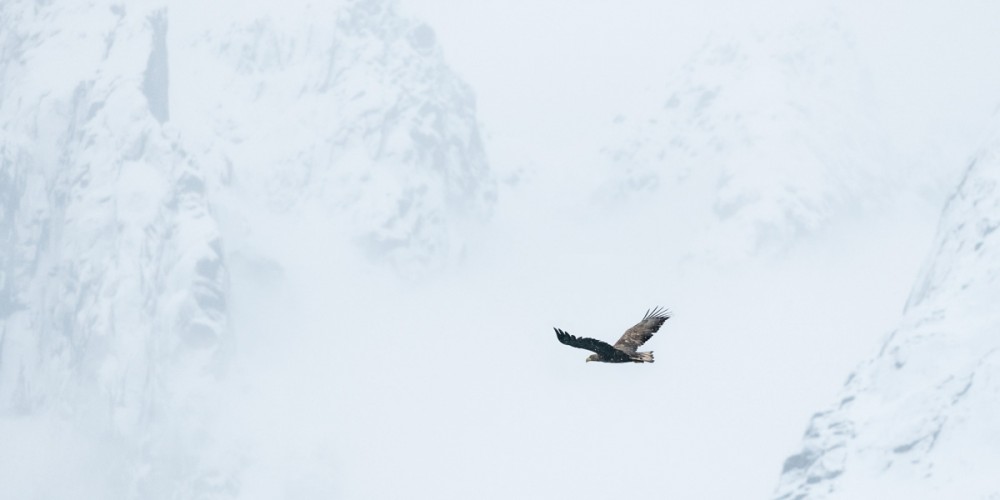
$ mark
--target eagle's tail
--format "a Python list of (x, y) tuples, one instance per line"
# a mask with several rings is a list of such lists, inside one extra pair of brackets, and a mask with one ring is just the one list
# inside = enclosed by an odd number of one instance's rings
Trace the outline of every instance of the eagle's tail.
[(652, 351), (648, 352), (637, 352), (633, 358), (633, 362), (640, 363), (653, 363), (654, 361), (653, 352)]

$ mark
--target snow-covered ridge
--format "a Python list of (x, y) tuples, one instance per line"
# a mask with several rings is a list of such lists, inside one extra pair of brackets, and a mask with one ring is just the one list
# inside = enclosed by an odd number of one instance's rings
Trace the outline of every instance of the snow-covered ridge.
[(170, 6), (182, 28), (171, 31), (171, 70), (177, 96), (171, 100), (172, 119), (199, 154), (233, 167), (235, 184), (254, 203), (266, 203), (271, 209), (290, 210), (305, 202), (319, 202), (338, 218), (330, 231), (359, 238), (373, 254), (407, 267), (461, 251), (463, 223), (480, 223), (489, 213), (496, 194), (479, 134), (472, 91), (447, 68), (431, 27), (396, 15), (393, 1), (374, 0), (327, 3), (292, 2), (293, 8), (244, 7), (240, 2), (212, 6), (220, 15), (205, 17), (200, 1)]
[[(16, 54), (4, 60), (4, 80), (2, 162), (4, 209), (3, 295), (7, 303), (1, 319), (3, 352), (0, 361), (0, 407), (29, 411), (56, 401), (86, 401), (99, 391), (114, 401), (109, 410), (128, 430), (142, 417), (135, 413), (163, 367), (150, 362), (161, 357), (178, 361), (188, 352), (214, 351), (226, 330), (225, 302), (227, 279), (218, 232), (207, 201), (202, 168), (182, 151), (175, 137), (163, 130), (143, 86), (148, 56), (156, 51), (148, 16), (108, 12), (93, 16), (93, 29), (81, 34), (62, 26), (78, 26), (75, 16), (94, 12), (61, 12), (52, 6), (38, 8), (39, 24), (11, 5), (6, 16), (7, 47)], [(63, 52), (75, 47), (79, 60)]]
[(617, 137), (605, 151), (616, 173), (607, 188), (607, 196), (633, 198), (644, 192), (678, 204), (685, 213), (703, 214), (699, 218), (722, 228), (739, 251), (753, 251), (763, 246), (783, 246), (796, 235), (815, 231), (845, 212), (858, 209), (874, 193), (891, 186), (893, 171), (886, 168), (888, 155), (866, 70), (858, 59), (850, 31), (838, 23), (834, 12), (827, 18), (790, 25), (779, 31), (735, 33), (731, 38), (711, 41), (692, 57), (663, 88), (650, 90), (652, 107), (624, 113), (616, 118)]
[[(268, 210), (292, 220), (304, 204), (330, 218), (321, 237), (359, 242), (374, 260), (410, 270), (439, 263), (462, 250), (469, 226), (488, 218), (494, 195), (492, 180), (479, 138), (472, 92), (447, 67), (429, 26), (397, 16), (393, 1), (365, 1), (267, 4), (179, 2), (159, 3), (98, 1), (71, 4), (10, 1), (0, 4), (0, 278), (0, 436), (0, 481), (11, 498), (52, 497), (131, 498), (237, 496), (240, 461), (234, 449), (213, 457), (208, 437), (219, 383), (238, 340), (231, 309), (232, 246), (226, 236), (254, 226), (252, 216)], [(71, 477), (59, 483), (44, 480), (45, 469), (62, 463)], [(35, 438), (51, 434), (73, 444), (65, 454)], [(88, 473), (87, 462), (105, 462), (99, 473)]]
[[(185, 413), (194, 424), (206, 418), (199, 402), (213, 382), (231, 336), (227, 304), (229, 280), (219, 228), (211, 210), (205, 166), (186, 152), (175, 132), (162, 125), (168, 119), (162, 56), (163, 10), (106, 5), (37, 5), (24, 2), (3, 5), (3, 57), (0, 63), (0, 190), (2, 194), (0, 280), (0, 423), (7, 444), (0, 459), (5, 463), (3, 481), (12, 497), (124, 496), (127, 489), (141, 492), (154, 475), (174, 481), (174, 472), (159, 466), (177, 458), (164, 429), (178, 426), (164, 416)], [(72, 454), (82, 450), (99, 455), (88, 460), (106, 462), (101, 471), (84, 471)], [(39, 476), (51, 462), (67, 466), (66, 481), (46, 481)], [(30, 444), (52, 433), (73, 450), (55, 444), (32, 454)], [(153, 475), (131, 467), (157, 469)], [(116, 457), (135, 457), (121, 463), (108, 457)]]
[(887, 337), (877, 354), (849, 377), (838, 404), (814, 416), (804, 436), (803, 450), (786, 460), (776, 498), (994, 498), (1000, 495), (1000, 487), (995, 478), (995, 452), (1000, 441), (1000, 321), (995, 299), (1000, 296), (1000, 203), (1000, 142), (994, 142), (976, 158), (943, 212), (936, 243), (909, 300), (899, 327)]

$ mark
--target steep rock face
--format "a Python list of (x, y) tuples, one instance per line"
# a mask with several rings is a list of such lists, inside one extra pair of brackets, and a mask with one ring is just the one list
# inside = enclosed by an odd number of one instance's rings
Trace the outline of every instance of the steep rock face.
[(432, 28), (397, 15), (392, 1), (370, 0), (342, 2), (295, 2), (272, 8), (229, 1), (213, 6), (221, 15), (205, 17), (201, 1), (172, 5), (179, 29), (171, 31), (173, 86), (185, 99), (171, 102), (172, 117), (199, 153), (234, 168), (234, 182), (250, 203), (266, 205), (270, 210), (293, 212), (306, 204), (320, 204), (335, 220), (327, 230), (353, 238), (365, 246), (373, 257), (406, 268), (431, 264), (461, 251), (463, 225), (480, 223), (489, 213), (496, 193), (478, 132), (472, 91), (446, 67)]
[(1000, 315), (995, 303), (1000, 294), (1000, 202), (1000, 142), (996, 142), (979, 155), (945, 208), (932, 254), (909, 299), (901, 324), (886, 340), (876, 356), (859, 367), (848, 379), (839, 404), (814, 416), (805, 435), (802, 451), (786, 459), (776, 498), (1000, 498), (1000, 484), (996, 480), (996, 451), (1000, 442)]
[[(230, 335), (227, 311), (228, 275), (220, 234), (206, 196), (208, 182), (203, 168), (182, 149), (175, 135), (161, 125), (168, 118), (162, 58), (163, 10), (103, 5), (64, 6), (14, 2), (3, 5), (0, 119), (0, 231), (3, 247), (0, 256), (0, 415), (40, 423), (51, 417), (78, 427), (80, 435), (114, 444), (123, 455), (141, 457), (131, 463), (151, 467), (172, 482), (176, 477), (159, 466), (177, 459), (163, 435), (152, 439), (153, 431), (176, 425), (166, 416), (185, 411), (194, 423), (202, 417), (197, 402), (214, 379)], [(59, 482), (29, 483), (31, 461), (24, 456), (3, 456), (20, 464), (4, 470), (21, 472), (4, 479), (18, 496), (20, 483), (35, 497), (121, 493), (125, 490), (142, 491), (143, 474), (109, 464), (103, 474), (108, 483), (83, 492), (63, 491)], [(4, 424), (8, 442), (16, 442), (16, 431)], [(58, 448), (43, 451), (57, 461)], [(135, 472), (134, 481), (120, 479)], [(13, 445), (6, 452), (23, 452)]]
[[(108, 9), (92, 18), (94, 25), (80, 26), (73, 17), (84, 12), (62, 11), (54, 6), (8, 4), (5, 13), (4, 96), (1, 109), (3, 131), (0, 177), (3, 201), (2, 324), (2, 356), (0, 363), (0, 408), (26, 411), (58, 403), (76, 411), (75, 403), (96, 397), (109, 399), (108, 409), (116, 418), (119, 408), (138, 411), (148, 387), (157, 385), (157, 360), (180, 362), (189, 355), (198, 357), (218, 349), (227, 329), (225, 306), (227, 276), (217, 229), (205, 196), (206, 182), (202, 170), (158, 123), (159, 105), (143, 93), (142, 76), (147, 71), (145, 55), (155, 53), (154, 26), (159, 12), (126, 12)], [(79, 60), (64, 61), (64, 52), (71, 46)], [(141, 415), (131, 413), (124, 428), (131, 427)], [(92, 5), (80, 10), (91, 14)]]
[(732, 34), (732, 39), (708, 43), (693, 56), (664, 88), (652, 90), (655, 106), (633, 113), (624, 113), (615, 120), (618, 137), (606, 151), (615, 178), (604, 194), (616, 198), (655, 197), (670, 209), (685, 212), (685, 218), (708, 222), (712, 232), (722, 231), (737, 252), (755, 251), (763, 247), (781, 247), (798, 235), (817, 230), (842, 213), (853, 210), (881, 189), (891, 185), (892, 173), (885, 169), (888, 149), (879, 131), (872, 91), (863, 66), (857, 59), (850, 32), (837, 23), (835, 13), (829, 17), (763, 33)]
[[(213, 442), (214, 411), (235, 344), (239, 342), (231, 305), (232, 246), (225, 236), (253, 226), (252, 216), (266, 211), (295, 215), (302, 205), (330, 217), (314, 230), (359, 242), (374, 259), (408, 269), (430, 265), (461, 251), (465, 227), (486, 218), (493, 200), (492, 182), (478, 133), (472, 92), (447, 69), (431, 28), (396, 15), (393, 1), (293, 2), (269, 9), (260, 5), (95, 1), (71, 5), (16, 1), (0, 3), (0, 282), (0, 476), (12, 498), (211, 498), (240, 496), (242, 456), (234, 444)], [(45, 474), (56, 463), (66, 474), (64, 481), (48, 481)]]

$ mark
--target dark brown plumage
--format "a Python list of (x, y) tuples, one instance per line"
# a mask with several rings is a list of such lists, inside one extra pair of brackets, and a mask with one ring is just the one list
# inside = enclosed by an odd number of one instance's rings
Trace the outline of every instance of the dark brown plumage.
[(640, 322), (627, 330), (613, 346), (605, 342), (590, 338), (577, 337), (557, 328), (554, 329), (559, 341), (564, 344), (595, 352), (586, 361), (593, 361), (615, 363), (624, 363), (629, 362), (640, 363), (653, 362), (653, 352), (637, 352), (637, 349), (652, 337), (670, 316), (670, 311), (658, 307), (648, 311)]

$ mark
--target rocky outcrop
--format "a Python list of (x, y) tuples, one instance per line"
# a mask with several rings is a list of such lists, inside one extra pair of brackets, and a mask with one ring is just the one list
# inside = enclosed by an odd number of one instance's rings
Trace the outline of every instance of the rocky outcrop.
[(1000, 237), (995, 230), (1000, 226), (1000, 142), (995, 142), (978, 155), (944, 210), (933, 250), (912, 292), (899, 327), (887, 337), (877, 354), (858, 368), (847, 380), (839, 404), (814, 416), (805, 435), (802, 450), (786, 460), (776, 499), (830, 498), (992, 498), (1000, 496), (1000, 485), (995, 481), (997, 437), (1000, 432), (1000, 315), (995, 303), (1000, 294)]

